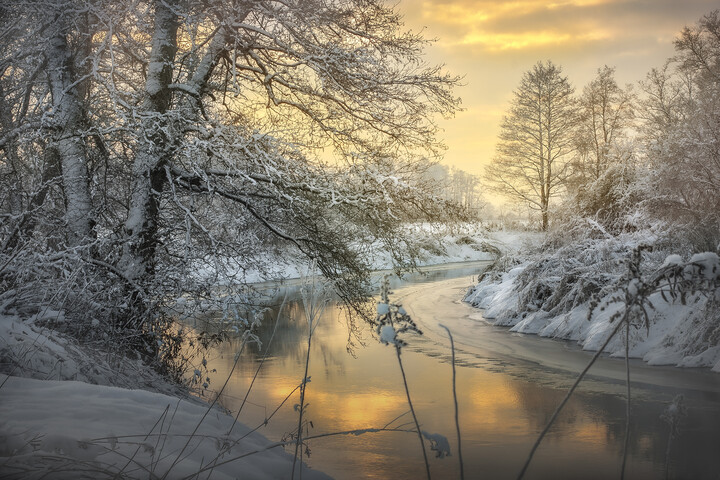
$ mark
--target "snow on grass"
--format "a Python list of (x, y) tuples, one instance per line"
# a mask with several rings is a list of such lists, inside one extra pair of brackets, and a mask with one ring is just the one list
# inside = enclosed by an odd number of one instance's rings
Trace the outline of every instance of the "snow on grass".
[[(188, 395), (178, 387), (170, 384), (139, 362), (92, 352), (59, 333), (44, 326), (45, 322), (62, 320), (60, 313), (46, 310), (24, 321), (13, 315), (0, 315), (0, 406), (0, 478), (51, 478), (55, 479), (100, 478), (160, 478), (167, 473), (173, 479), (194, 475), (218, 457), (217, 467), (202, 474), (201, 478), (223, 479), (237, 478), (240, 471), (243, 478), (264, 479), (287, 478), (292, 468), (293, 456), (257, 433), (249, 434), (249, 428), (237, 423), (228, 436), (234, 419), (216, 408), (201, 422), (208, 407), (202, 400)], [(319, 472), (304, 471), (305, 478), (328, 478)], [(189, 437), (199, 424), (197, 432), (183, 451)]]
[[(4, 382), (0, 395), (0, 422), (3, 432), (0, 438), (0, 471), (13, 477), (32, 478), (109, 478), (119, 474), (121, 478), (195, 478), (196, 473), (204, 471), (201, 477), (206, 478), (211, 469), (213, 479), (234, 479), (239, 477), (257, 479), (274, 479), (287, 478), (292, 467), (292, 458), (282, 447), (241, 425), (236, 426), (228, 436), (234, 418), (216, 410), (206, 417), (187, 446), (189, 438), (205, 413), (207, 406), (163, 394), (69, 381), (45, 381), (0, 375), (0, 383)], [(304, 471), (305, 479), (329, 478), (315, 471)]]

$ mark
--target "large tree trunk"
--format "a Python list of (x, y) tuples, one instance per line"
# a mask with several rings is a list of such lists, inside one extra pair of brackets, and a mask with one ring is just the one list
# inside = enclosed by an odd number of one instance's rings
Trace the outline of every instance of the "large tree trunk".
[(142, 113), (145, 117), (141, 137), (132, 170), (131, 189), (128, 217), (125, 224), (125, 240), (120, 266), (124, 274), (131, 280), (139, 280), (154, 274), (154, 261), (157, 239), (159, 197), (165, 185), (164, 166), (168, 160), (174, 140), (167, 137), (163, 127), (167, 126), (168, 119), (165, 114), (170, 106), (172, 95), (169, 85), (172, 81), (173, 69), (177, 47), (178, 16), (167, 3), (159, 0), (155, 2), (155, 17), (154, 32), (145, 88), (145, 99)]
[[(177, 139), (168, 137), (166, 132), (174, 129), (163, 129), (171, 119), (167, 113), (171, 107), (173, 67), (177, 50), (178, 16), (166, 2), (156, 1), (155, 28), (145, 89), (146, 97), (143, 107), (143, 113), (147, 119), (143, 128), (145, 132), (133, 165), (129, 213), (125, 226), (126, 239), (120, 268), (128, 278), (141, 284), (154, 274), (159, 214), (159, 197), (167, 182), (165, 167), (171, 160)], [(212, 40), (206, 53), (188, 82), (186, 91), (194, 92), (193, 98), (188, 97), (177, 107), (175, 116), (187, 120), (197, 114), (198, 106), (194, 102), (200, 102), (207, 83), (227, 42), (225, 30), (221, 27)]]
[(87, 164), (87, 154), (84, 141), (85, 123), (80, 87), (66, 39), (66, 33), (62, 27), (51, 40), (47, 52), (48, 74), (53, 106), (53, 121), (54, 131), (52, 148), (59, 154), (66, 204), (67, 241), (69, 246), (78, 246), (93, 236), (92, 204), (89, 186), (89, 176)]

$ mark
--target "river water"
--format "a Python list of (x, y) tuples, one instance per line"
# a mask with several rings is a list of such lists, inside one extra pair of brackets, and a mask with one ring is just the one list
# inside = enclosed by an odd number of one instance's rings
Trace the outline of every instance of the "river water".
[[(451, 346), (441, 323), (452, 330), (456, 345), (457, 388), (465, 478), (516, 478), (535, 440), (576, 377), (593, 355), (571, 343), (511, 333), (505, 328), (491, 326), (482, 319), (481, 313), (460, 300), (486, 262), (431, 268), (426, 276), (414, 276), (396, 284), (391, 300), (401, 302), (424, 333), (420, 336), (407, 336), (402, 358), (414, 407), (423, 431), (445, 435), (450, 443), (452, 456), (437, 459), (429, 450), (431, 475), (434, 479), (460, 478), (452, 392)], [(698, 479), (720, 479), (720, 375), (703, 370), (651, 367), (632, 360), (632, 418), (626, 479), (646, 479), (667, 478)], [(342, 431), (396, 426), (411, 421), (395, 350), (376, 341), (369, 326), (359, 326), (364, 345), (347, 352), (348, 327), (344, 309), (332, 301), (323, 314), (312, 338), (306, 396), (308, 435), (315, 436)], [(524, 478), (587, 479), (619, 478), (625, 427), (624, 359), (601, 358), (571, 399), (540, 446)], [(263, 355), (267, 356), (238, 419), (251, 427), (262, 424), (303, 379), (307, 346), (307, 324), (296, 288), (288, 287), (289, 299), (271, 344), (267, 346), (277, 317), (269, 312), (259, 333), (265, 347), (246, 346), (220, 400), (228, 410), (237, 413)], [(335, 435), (309, 440), (305, 463), (338, 479), (413, 479), (426, 477), (417, 434), (401, 432), (377, 432), (358, 435)], [(259, 431), (272, 440), (279, 440), (297, 428), (297, 391)], [(212, 387), (219, 388), (228, 376), (240, 345), (237, 340), (224, 343), (209, 359)], [(688, 411), (667, 454), (669, 427), (660, 416), (679, 393)]]

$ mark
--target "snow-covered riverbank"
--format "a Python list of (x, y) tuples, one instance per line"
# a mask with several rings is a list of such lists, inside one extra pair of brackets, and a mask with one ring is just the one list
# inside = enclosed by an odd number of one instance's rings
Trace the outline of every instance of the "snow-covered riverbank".
[[(421, 246), (417, 254), (417, 266), (428, 266), (452, 263), (488, 260), (494, 260), (501, 251), (515, 251), (537, 238), (539, 234), (526, 232), (522, 235), (512, 232), (489, 232), (479, 225), (461, 224), (446, 226), (423, 224), (413, 224), (406, 227), (408, 235), (421, 239)], [(278, 252), (274, 255), (267, 255), (262, 264), (262, 268), (247, 268), (231, 259), (216, 258), (208, 259), (203, 265), (196, 268), (194, 274), (199, 281), (221, 283), (229, 282), (256, 283), (300, 278), (308, 273), (308, 261), (299, 255), (286, 252)], [(377, 244), (365, 255), (371, 271), (391, 270), (394, 266), (392, 255), (384, 246)]]
[[(641, 238), (625, 237), (572, 243), (562, 248), (507, 258), (467, 293), (465, 301), (483, 310), (483, 318), (495, 325), (510, 327), (510, 331), (576, 341), (586, 350), (598, 350), (617, 325), (617, 314), (625, 309), (626, 293), (622, 284), (630, 253), (640, 242)], [(717, 254), (710, 252), (684, 258), (659, 251), (646, 258), (647, 267), (644, 274), (670, 267), (679, 267), (687, 279), (692, 274), (700, 279), (702, 292), (690, 293), (684, 296), (673, 296), (667, 284), (648, 296), (646, 304), (647, 322), (638, 320), (630, 333), (630, 356), (642, 359), (652, 365), (675, 365), (681, 367), (706, 367), (720, 373), (720, 347), (719, 300), (716, 287), (720, 268)], [(619, 333), (605, 349), (612, 356), (625, 357), (624, 336)], [(588, 318), (594, 300), (600, 307)], [(638, 293), (625, 284), (630, 295)]]
[[(118, 352), (99, 352), (58, 332), (66, 320), (63, 312), (47, 309), (28, 310), (2, 304), (0, 312), (0, 475), (7, 475), (11, 478), (102, 478), (106, 477), (139, 478), (157, 477), (180, 478), (202, 471), (219, 478), (288, 478), (294, 458), (278, 444), (271, 442), (258, 433), (248, 434), (250, 427), (234, 423), (233, 419), (217, 407), (209, 411), (203, 399), (189, 395), (186, 390), (170, 383), (139, 361), (125, 358)], [(458, 232), (431, 232), (444, 242), (441, 248), (429, 237), (420, 261), (422, 265), (492, 259), (498, 247), (506, 247), (504, 236), (490, 237), (481, 229), (465, 229)], [(267, 262), (276, 268), (268, 270), (279, 278), (299, 278), (306, 268), (299, 260), (278, 257)], [(378, 248), (372, 259), (373, 266), (381, 270), (391, 266), (389, 255)], [(249, 272), (243, 280), (266, 280), (268, 272)], [(324, 474), (309, 470), (302, 473), (305, 478), (327, 478)]]

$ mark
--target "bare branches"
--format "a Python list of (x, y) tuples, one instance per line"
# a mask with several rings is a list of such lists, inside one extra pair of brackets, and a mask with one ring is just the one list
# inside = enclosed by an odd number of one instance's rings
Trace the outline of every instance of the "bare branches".
[(574, 149), (572, 142), (572, 132), (575, 127), (577, 114), (573, 96), (573, 89), (559, 67), (549, 62), (536, 64), (533, 69), (525, 73), (513, 100), (508, 114), (503, 121), (495, 158), (486, 175), (490, 188), (515, 199), (537, 207), (541, 211), (543, 231), (548, 228), (550, 200), (561, 192), (569, 173), (568, 169), (569, 155)]
[[(199, 268), (242, 284), (245, 271), (269, 269), (271, 254), (316, 260), (319, 272), (335, 282), (341, 296), (360, 310), (368, 293), (369, 262), (362, 254), (378, 241), (390, 246), (398, 269), (413, 267), (419, 251), (413, 239), (401, 239), (403, 221), (435, 220), (464, 213), (425, 188), (420, 173), (440, 151), (435, 116), (452, 114), (460, 104), (452, 92), (459, 79), (422, 62), (423, 38), (402, 31), (400, 16), (381, 0), (236, 2), (221, 0), (182, 2), (173, 0), (75, 1), (18, 0), (7, 8), (8, 26), (0, 29), (0, 87), (0, 182), (20, 185), (0, 200), (0, 256), (40, 245), (44, 255), (71, 245), (83, 250), (91, 260), (72, 264), (73, 275), (95, 274), (97, 285), (119, 325), (135, 327), (145, 343), (155, 325), (146, 321), (164, 316), (148, 298), (176, 298), (186, 292), (213, 297), (195, 275)], [(45, 179), (54, 156), (61, 168), (57, 175)], [(52, 18), (37, 26), (48, 5), (53, 5)]]

